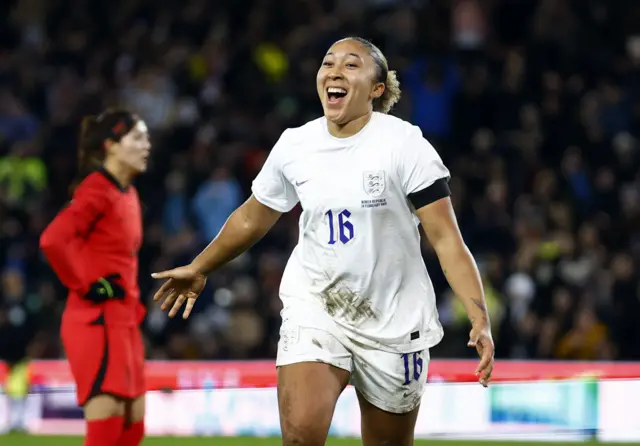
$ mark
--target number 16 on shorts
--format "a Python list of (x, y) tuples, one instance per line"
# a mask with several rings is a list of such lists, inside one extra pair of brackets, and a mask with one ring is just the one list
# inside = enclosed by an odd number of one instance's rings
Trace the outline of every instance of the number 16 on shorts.
[(405, 380), (404, 385), (409, 385), (413, 381), (420, 381), (423, 369), (423, 365), (422, 352), (416, 352), (412, 353), (407, 353), (400, 355), (403, 361), (404, 367), (404, 374)]

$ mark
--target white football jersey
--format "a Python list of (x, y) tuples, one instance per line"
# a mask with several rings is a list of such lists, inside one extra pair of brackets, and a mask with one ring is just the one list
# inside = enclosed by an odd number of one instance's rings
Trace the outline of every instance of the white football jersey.
[(285, 309), (304, 301), (329, 314), (350, 339), (386, 351), (404, 353), (432, 347), (442, 339), (443, 331), (438, 318), (433, 287), (421, 256), (418, 220), (407, 195), (427, 188), (437, 180), (450, 175), (437, 152), (423, 137), (420, 129), (401, 119), (380, 113), (374, 113), (368, 124), (355, 136), (339, 139), (329, 134), (325, 117), (283, 132), (251, 187), (255, 198), (263, 204), (280, 212), (289, 212), (299, 201), (303, 210), (299, 224), (299, 239), (285, 270), (280, 289), (280, 295)]

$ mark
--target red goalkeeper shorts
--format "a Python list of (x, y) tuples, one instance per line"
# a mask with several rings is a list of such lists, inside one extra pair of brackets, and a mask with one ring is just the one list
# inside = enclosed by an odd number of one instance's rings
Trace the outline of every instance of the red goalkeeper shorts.
[(110, 395), (125, 400), (132, 400), (145, 394), (144, 365), (144, 346), (139, 326), (106, 326), (102, 320), (88, 324), (77, 321), (67, 321), (63, 319), (61, 330), (61, 338), (76, 385), (77, 398), (79, 406), (84, 406), (91, 398), (103, 394)]

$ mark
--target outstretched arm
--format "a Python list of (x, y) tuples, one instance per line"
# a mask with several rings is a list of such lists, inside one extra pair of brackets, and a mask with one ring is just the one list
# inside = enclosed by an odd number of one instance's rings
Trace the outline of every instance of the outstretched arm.
[(286, 146), (285, 131), (267, 159), (262, 169), (254, 181), (252, 187), (252, 196), (236, 210), (232, 213), (217, 236), (189, 265), (151, 275), (157, 279), (168, 279), (153, 296), (155, 301), (165, 297), (161, 306), (162, 310), (169, 310), (169, 317), (175, 316), (182, 305), (186, 302), (183, 318), (188, 318), (198, 296), (205, 287), (207, 274), (224, 265), (246, 251), (263, 237), (273, 226), (283, 213), (290, 211), (299, 202), (294, 188), (282, 171), (281, 149)]
[(186, 302), (183, 318), (188, 318), (198, 296), (205, 287), (207, 275), (235, 258), (247, 250), (262, 238), (273, 226), (282, 214), (263, 204), (252, 195), (243, 205), (233, 212), (217, 236), (189, 265), (158, 273), (151, 274), (155, 279), (168, 279), (154, 295), (154, 302), (165, 297), (161, 306), (162, 310), (169, 310), (169, 316), (174, 317), (182, 305)]
[(449, 197), (445, 197), (424, 206), (417, 210), (417, 214), (429, 241), (435, 250), (446, 278), (457, 297), (462, 301), (473, 327), (470, 336), (469, 346), (477, 348), (482, 357), (476, 373), (482, 375), (480, 381), (485, 387), (489, 382), (492, 370), (494, 349), (491, 337), (489, 316), (487, 310), (481, 278), (476, 264), (460, 233), (452, 205)]
[(232, 213), (220, 232), (212, 242), (192, 261), (191, 265), (197, 272), (206, 276), (213, 271), (227, 263), (246, 251), (265, 236), (278, 220), (282, 214), (261, 203), (252, 195), (248, 200)]

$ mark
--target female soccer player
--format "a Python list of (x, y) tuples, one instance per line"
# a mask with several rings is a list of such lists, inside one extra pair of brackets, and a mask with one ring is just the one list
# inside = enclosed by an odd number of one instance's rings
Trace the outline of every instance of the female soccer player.
[(357, 391), (362, 417), (362, 437), (364, 445), (412, 445), (414, 428), (426, 380), (430, 348), (439, 342), (444, 334), (438, 318), (433, 287), (421, 257), (418, 220), (435, 250), (448, 281), (465, 306), (472, 324), (469, 346), (477, 348), (482, 358), (476, 372), (482, 385), (488, 385), (492, 373), (494, 347), (480, 278), (474, 261), (461, 236), (449, 197), (448, 172), (434, 148), (423, 138), (420, 129), (387, 113), (400, 97), (399, 83), (380, 50), (368, 41), (358, 38), (347, 38), (334, 43), (325, 56), (317, 75), (317, 88), (325, 116), (284, 132), (252, 185), (253, 194), (229, 219), (217, 237), (190, 265), (153, 275), (167, 279), (153, 299), (165, 298), (162, 306), (173, 317), (186, 300), (185, 319), (189, 315), (208, 274), (254, 245), (275, 223), (281, 215), (301, 202), (300, 237), (286, 268), (280, 290), (283, 307), (278, 356), (278, 396), (284, 445), (325, 445), (336, 401), (349, 381)]
[(40, 245), (52, 267), (69, 292), (61, 327), (61, 339), (76, 383), (78, 402), (84, 409), (87, 426), (85, 446), (138, 446), (144, 437), (144, 347), (139, 327), (145, 312), (139, 300), (137, 254), (142, 241), (141, 209), (137, 193), (131, 183), (135, 177), (146, 170), (150, 149), (150, 143), (146, 125), (140, 118), (126, 111), (108, 110), (100, 116), (84, 118), (79, 143), (79, 178), (70, 204), (57, 215), (41, 236)]

